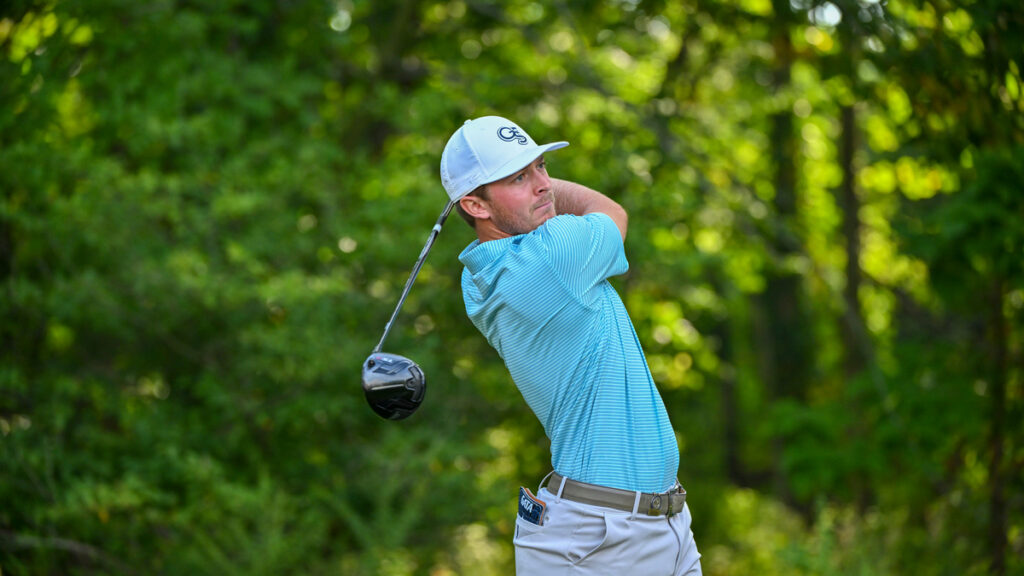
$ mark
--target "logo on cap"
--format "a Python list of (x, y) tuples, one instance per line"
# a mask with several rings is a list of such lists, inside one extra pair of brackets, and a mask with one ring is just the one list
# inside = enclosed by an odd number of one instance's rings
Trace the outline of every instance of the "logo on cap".
[(527, 137), (521, 133), (517, 127), (511, 126), (505, 126), (498, 129), (497, 134), (500, 139), (507, 142), (515, 141), (522, 145), (526, 145), (528, 142)]

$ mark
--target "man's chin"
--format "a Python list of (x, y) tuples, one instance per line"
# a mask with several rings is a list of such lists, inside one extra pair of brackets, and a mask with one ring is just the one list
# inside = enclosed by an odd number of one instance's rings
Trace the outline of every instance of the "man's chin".
[(538, 218), (540, 224), (551, 218), (557, 215), (554, 203), (552, 202), (536, 210), (536, 215)]

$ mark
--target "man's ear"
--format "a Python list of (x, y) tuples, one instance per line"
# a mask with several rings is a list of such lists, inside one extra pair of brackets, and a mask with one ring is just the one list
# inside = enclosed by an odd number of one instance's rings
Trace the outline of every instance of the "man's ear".
[(464, 211), (475, 219), (490, 219), (490, 213), (486, 201), (476, 196), (466, 196), (459, 200), (460, 205)]

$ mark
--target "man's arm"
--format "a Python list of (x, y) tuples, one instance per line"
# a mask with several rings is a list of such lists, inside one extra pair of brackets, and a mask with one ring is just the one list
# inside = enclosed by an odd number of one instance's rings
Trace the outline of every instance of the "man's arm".
[(592, 213), (603, 213), (610, 217), (618, 227), (623, 240), (626, 236), (628, 224), (628, 216), (623, 207), (613, 200), (601, 193), (576, 183), (569, 181), (552, 178), (552, 189), (555, 195), (555, 206), (558, 214), (572, 214), (580, 216)]

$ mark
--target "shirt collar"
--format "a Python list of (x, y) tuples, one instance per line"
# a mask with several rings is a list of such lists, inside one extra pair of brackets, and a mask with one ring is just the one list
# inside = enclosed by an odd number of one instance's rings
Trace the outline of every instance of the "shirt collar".
[(475, 274), (482, 270), (501, 254), (506, 251), (511, 244), (520, 236), (514, 236), (505, 238), (482, 242), (475, 240), (471, 243), (460, 253), (459, 258), (460, 262), (468, 269), (470, 273)]

